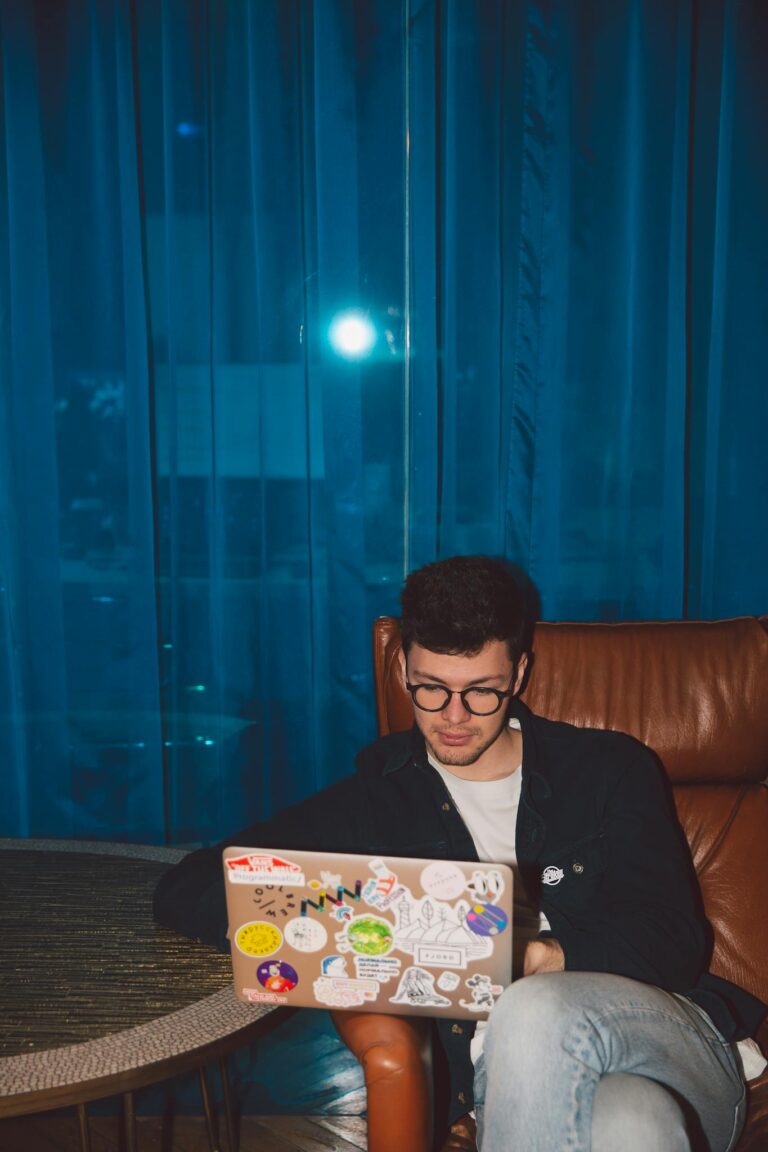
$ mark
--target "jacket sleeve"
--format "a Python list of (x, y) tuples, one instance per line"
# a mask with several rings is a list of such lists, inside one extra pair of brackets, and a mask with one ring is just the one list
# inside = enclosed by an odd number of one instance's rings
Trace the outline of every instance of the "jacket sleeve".
[(675, 815), (668, 788), (654, 756), (641, 746), (631, 745), (609, 787), (598, 840), (598, 882), (592, 902), (581, 910), (555, 909), (550, 919), (552, 933), (563, 947), (566, 970), (610, 972), (654, 984), (671, 991), (686, 992), (694, 986), (707, 963), (709, 932), (687, 843)]
[(345, 805), (356, 790), (357, 783), (355, 777), (338, 783), (278, 813), (269, 820), (252, 824), (215, 845), (192, 852), (162, 875), (156, 887), (153, 902), (154, 917), (159, 923), (184, 935), (212, 945), (223, 951), (229, 950), (222, 856), (223, 848), (233, 846), (318, 850), (354, 851), (356, 846), (339, 842), (339, 829), (345, 826), (343, 815)]

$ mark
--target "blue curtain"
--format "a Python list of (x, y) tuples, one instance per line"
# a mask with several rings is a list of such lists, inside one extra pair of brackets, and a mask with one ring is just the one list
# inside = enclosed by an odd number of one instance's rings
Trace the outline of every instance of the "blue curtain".
[(768, 393), (760, 370), (768, 357), (768, 87), (768, 8), (758, 0), (458, 0), (244, 0), (0, 0), (0, 832), (186, 843), (211, 839), (348, 773), (355, 750), (374, 735), (368, 634), (373, 616), (394, 611), (404, 571), (443, 555), (480, 551), (503, 554), (531, 571), (547, 619), (712, 617), (765, 611)]

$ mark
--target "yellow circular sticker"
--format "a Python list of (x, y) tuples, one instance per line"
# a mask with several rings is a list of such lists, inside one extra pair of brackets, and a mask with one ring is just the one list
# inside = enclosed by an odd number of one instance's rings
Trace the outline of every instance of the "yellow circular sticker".
[(241, 952), (250, 957), (271, 955), (279, 949), (283, 941), (282, 933), (275, 925), (264, 922), (250, 922), (240, 927), (236, 933), (235, 938), (236, 945)]

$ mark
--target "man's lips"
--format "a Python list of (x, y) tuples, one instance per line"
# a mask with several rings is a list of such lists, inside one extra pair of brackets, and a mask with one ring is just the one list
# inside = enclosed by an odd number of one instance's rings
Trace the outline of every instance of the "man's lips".
[(450, 746), (462, 746), (471, 740), (473, 736), (472, 731), (446, 731), (441, 730), (436, 733), (441, 742)]

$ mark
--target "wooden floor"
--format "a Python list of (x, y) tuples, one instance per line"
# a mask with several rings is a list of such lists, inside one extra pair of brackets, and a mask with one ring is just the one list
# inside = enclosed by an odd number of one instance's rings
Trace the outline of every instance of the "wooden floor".
[[(240, 1123), (240, 1152), (364, 1152), (367, 1147), (365, 1117), (324, 1115), (313, 1117), (282, 1116), (270, 1117), (242, 1117)], [(81, 1152), (76, 1118), (73, 1112), (33, 1116), (0, 1121), (0, 1152)], [(210, 1152), (204, 1122), (201, 1118), (179, 1116), (171, 1124), (158, 1118), (142, 1117), (137, 1118), (137, 1141), (139, 1152)], [(123, 1152), (119, 1119), (115, 1117), (91, 1117), (91, 1152)], [(223, 1137), (218, 1147), (222, 1152), (230, 1152)]]

